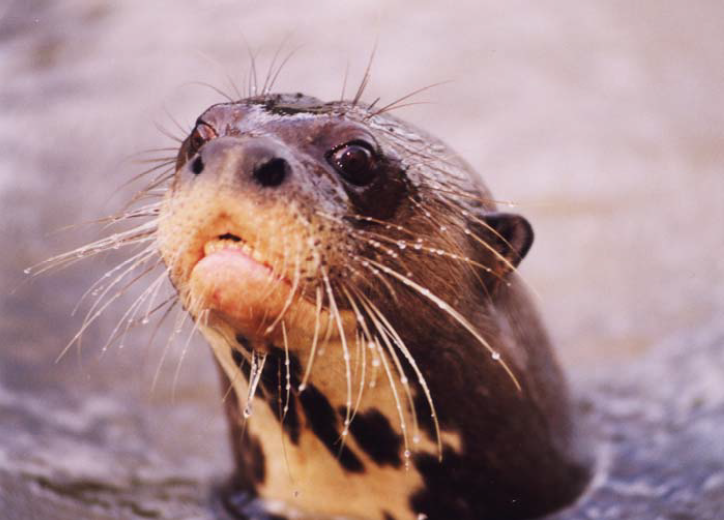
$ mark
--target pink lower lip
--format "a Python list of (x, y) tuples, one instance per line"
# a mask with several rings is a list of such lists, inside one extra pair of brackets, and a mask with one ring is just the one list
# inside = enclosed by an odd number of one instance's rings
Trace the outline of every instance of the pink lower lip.
[(272, 274), (271, 268), (255, 260), (240, 250), (232, 248), (224, 248), (205, 256), (196, 264), (195, 269), (212, 270), (217, 269), (235, 271), (239, 276), (268, 277)]
[(223, 248), (201, 258), (194, 267), (194, 270), (207, 276), (212, 280), (216, 279), (219, 274), (223, 273), (228, 278), (230, 274), (235, 279), (240, 281), (253, 279), (269, 281), (270, 278), (276, 278), (276, 281), (283, 282), (290, 286), (291, 284), (287, 278), (274, 273), (273, 269), (269, 266), (259, 262), (240, 250), (235, 248)]

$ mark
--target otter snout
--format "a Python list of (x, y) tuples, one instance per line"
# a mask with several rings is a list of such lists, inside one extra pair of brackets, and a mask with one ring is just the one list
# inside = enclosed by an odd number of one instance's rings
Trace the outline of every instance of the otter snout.
[(295, 169), (296, 163), (290, 151), (284, 144), (268, 137), (220, 137), (205, 144), (199, 151), (197, 157), (184, 166), (188, 173), (199, 179), (204, 178), (225, 185), (243, 189), (277, 189), (289, 183)]

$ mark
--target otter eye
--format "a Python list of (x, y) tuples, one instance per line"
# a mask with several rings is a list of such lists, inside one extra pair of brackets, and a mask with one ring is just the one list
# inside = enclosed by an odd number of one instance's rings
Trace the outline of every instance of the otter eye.
[(344, 179), (357, 186), (364, 186), (372, 182), (375, 178), (377, 174), (376, 162), (376, 157), (371, 145), (362, 141), (355, 141), (346, 144), (332, 151), (328, 160)]

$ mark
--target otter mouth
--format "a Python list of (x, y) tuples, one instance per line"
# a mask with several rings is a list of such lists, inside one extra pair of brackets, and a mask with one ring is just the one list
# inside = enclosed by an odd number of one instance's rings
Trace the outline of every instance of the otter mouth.
[[(242, 256), (251, 261), (268, 270), (270, 274), (274, 272), (274, 268), (259, 250), (255, 249), (246, 241), (237, 235), (227, 232), (216, 237), (206, 242), (203, 248), (203, 256), (199, 262), (210, 256), (224, 254)], [(280, 281), (289, 282), (283, 277), (278, 277)]]
[(283, 256), (274, 254), (265, 254), (263, 249), (252, 246), (252, 242), (238, 234), (222, 228), (221, 233), (205, 240), (194, 265), (189, 279), (191, 304), (216, 312), (238, 331), (257, 337), (278, 316), (284, 313), (288, 307), (295, 307), (290, 299), (298, 300), (300, 294), (293, 294), (293, 285), (283, 272)]

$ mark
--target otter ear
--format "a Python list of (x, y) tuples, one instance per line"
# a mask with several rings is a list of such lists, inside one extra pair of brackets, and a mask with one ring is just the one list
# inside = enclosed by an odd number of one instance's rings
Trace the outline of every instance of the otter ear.
[(487, 214), (482, 217), (485, 229), (485, 236), (488, 243), (499, 255), (494, 255), (494, 271), (500, 276), (505, 276), (517, 266), (529, 251), (534, 239), (533, 229), (527, 219), (517, 214), (495, 212)]

